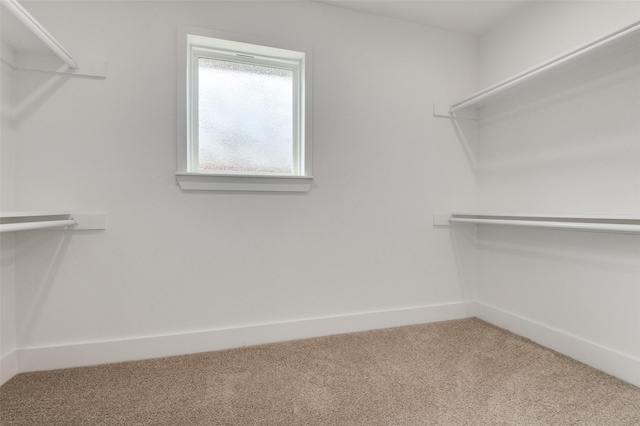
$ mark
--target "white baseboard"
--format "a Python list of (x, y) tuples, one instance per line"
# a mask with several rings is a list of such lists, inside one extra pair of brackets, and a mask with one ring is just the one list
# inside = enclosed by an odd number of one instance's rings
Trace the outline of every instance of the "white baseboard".
[(476, 301), (337, 316), (196, 332), (173, 335), (153, 336), (122, 340), (49, 347), (17, 349), (0, 358), (0, 384), (4, 383), (19, 372), (35, 371), (85, 366), (179, 355), (235, 348), (246, 346), (409, 325), (472, 317), (476, 317), (526, 338), (635, 385), (640, 387), (640, 360), (601, 345), (484, 303)]
[(494, 325), (512, 332), (604, 372), (640, 387), (640, 359), (638, 359), (576, 336), (523, 317), (503, 310), (499, 308), (476, 301), (469, 303), (470, 311), (477, 317)]
[(246, 346), (370, 330), (472, 317), (468, 302), (455, 303), (386, 311), (364, 313), (240, 327), (187, 333), (174, 335), (154, 336), (133, 339), (36, 348), (24, 348), (18, 350), (18, 372), (22, 372), (57, 369), (163, 357), (235, 348)]
[(14, 350), (0, 357), (0, 386), (5, 383), (18, 373), (18, 355), (16, 350)]

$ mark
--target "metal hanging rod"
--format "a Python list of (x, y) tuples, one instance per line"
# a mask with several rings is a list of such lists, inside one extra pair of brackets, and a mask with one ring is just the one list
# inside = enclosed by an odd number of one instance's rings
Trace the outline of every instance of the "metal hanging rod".
[(447, 222), (451, 224), (462, 223), (496, 225), (528, 227), (550, 228), (576, 230), (610, 232), (627, 233), (640, 233), (640, 219), (585, 218), (556, 217), (514, 216), (480, 215), (450, 214)]
[(17, 0), (3, 0), (2, 3), (10, 11), (15, 15), (17, 19), (21, 22), (36, 36), (44, 43), (61, 59), (68, 65), (70, 69), (75, 70), (79, 69), (77, 64), (66, 50), (30, 13), (19, 4)]
[(76, 226), (79, 224), (75, 218), (69, 218), (71, 219), (58, 220), (44, 221), (22, 222), (14, 223), (0, 224), (0, 233), (21, 231), (30, 230), (53, 228), (61, 227), (66, 226)]
[(570, 62), (612, 44), (633, 34), (640, 33), (640, 22), (636, 22), (617, 31), (600, 38), (594, 41), (521, 73), (479, 92), (464, 100), (452, 105), (449, 110), (450, 114), (466, 108), (470, 108), (486, 99), (490, 98), (513, 87), (535, 78), (566, 63)]

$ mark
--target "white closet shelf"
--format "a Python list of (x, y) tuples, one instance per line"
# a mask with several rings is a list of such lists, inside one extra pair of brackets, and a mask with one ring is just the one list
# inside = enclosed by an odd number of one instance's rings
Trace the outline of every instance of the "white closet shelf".
[(562, 74), (567, 74), (578, 70), (587, 65), (605, 61), (613, 55), (640, 48), (640, 21), (637, 21), (620, 29), (576, 48), (527, 70), (513, 76), (474, 94), (449, 106), (447, 111), (443, 113), (443, 107), (439, 105), (434, 106), (434, 116), (441, 117), (471, 118), (460, 114), (463, 110), (475, 109), (488, 105), (514, 93), (525, 86), (543, 83), (546, 79)]
[(19, 211), (15, 212), (4, 212), (0, 213), (0, 219), (5, 220), (18, 220), (23, 218), (36, 217), (49, 217), (68, 216), (72, 213), (68, 211)]
[(105, 229), (106, 221), (106, 215), (103, 213), (80, 213), (76, 214), (65, 211), (21, 211), (19, 212), (6, 212), (0, 213), (0, 233), (53, 228), (60, 228), (78, 230), (101, 230)]
[(83, 61), (79, 64), (75, 61), (62, 45), (16, 0), (0, 0), (3, 10), (0, 14), (1, 44), (1, 59), (14, 69), (46, 72), (79, 76), (102, 78), (106, 78), (106, 63), (102, 61)]
[(640, 217), (600, 216), (553, 216), (531, 215), (503, 215), (456, 213), (434, 213), (433, 220), (434, 226), (443, 226), (461, 224), (492, 225), (563, 229), (574, 230), (640, 234)]

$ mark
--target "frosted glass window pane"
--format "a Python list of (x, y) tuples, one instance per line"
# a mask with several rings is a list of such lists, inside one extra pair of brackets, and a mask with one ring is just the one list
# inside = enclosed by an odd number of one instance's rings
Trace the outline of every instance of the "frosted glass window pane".
[(206, 58), (199, 58), (198, 96), (199, 132), (198, 145), (199, 171), (235, 171), (244, 172), (293, 173), (293, 72), (289, 70)]

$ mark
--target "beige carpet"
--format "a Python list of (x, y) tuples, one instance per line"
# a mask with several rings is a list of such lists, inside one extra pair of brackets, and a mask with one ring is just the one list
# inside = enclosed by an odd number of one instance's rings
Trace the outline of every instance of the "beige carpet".
[(343, 335), (170, 358), (55, 371), (20, 374), (0, 388), (0, 424), (6, 425), (391, 425), (640, 425), (640, 389), (477, 319), (469, 319)]

